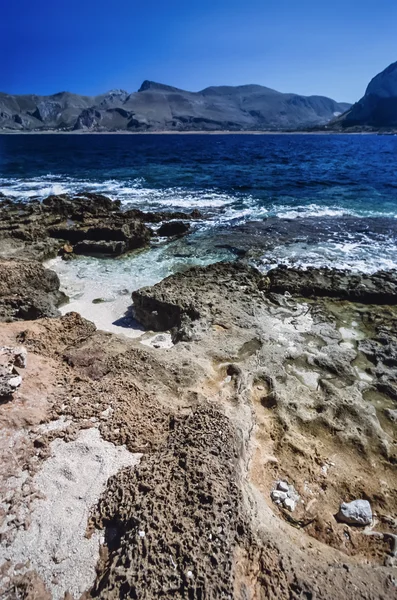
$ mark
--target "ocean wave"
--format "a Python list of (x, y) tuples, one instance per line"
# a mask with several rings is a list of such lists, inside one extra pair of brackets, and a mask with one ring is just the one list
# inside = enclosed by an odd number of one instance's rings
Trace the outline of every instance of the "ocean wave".
[(261, 270), (267, 271), (281, 264), (291, 267), (298, 267), (302, 268), (313, 267), (323, 268), (331, 266), (338, 269), (371, 274), (381, 270), (392, 270), (397, 269), (397, 246), (393, 241), (372, 242), (362, 241), (349, 241), (337, 243), (330, 242), (308, 246), (304, 244), (298, 243), (277, 247), (263, 256), (260, 266)]
[(379, 203), (376, 209), (359, 206), (344, 206), (333, 203), (299, 202), (292, 196), (285, 196), (277, 201), (266, 198), (260, 198), (240, 191), (230, 192), (214, 189), (190, 189), (186, 187), (151, 187), (143, 177), (128, 180), (108, 179), (101, 181), (90, 179), (70, 177), (59, 175), (48, 174), (43, 176), (32, 178), (0, 178), (0, 192), (9, 197), (19, 201), (41, 200), (53, 194), (74, 194), (84, 191), (100, 193), (121, 201), (125, 207), (153, 210), (185, 210), (202, 209), (214, 224), (229, 223), (237, 224), (250, 220), (259, 220), (270, 217), (277, 217), (283, 219), (296, 219), (310, 217), (341, 217), (345, 216), (364, 217), (384, 217), (397, 218), (397, 209), (389, 203), (385, 204)]
[(69, 178), (61, 176), (46, 175), (30, 179), (0, 178), (0, 192), (6, 196), (19, 201), (28, 201), (34, 199), (41, 200), (53, 194), (75, 194), (83, 191), (100, 193), (121, 201), (125, 206), (151, 210), (168, 208), (177, 209), (219, 209), (236, 201), (234, 196), (214, 190), (190, 190), (178, 187), (172, 187), (159, 189), (146, 186), (142, 178), (126, 181), (111, 179), (100, 182), (84, 179)]

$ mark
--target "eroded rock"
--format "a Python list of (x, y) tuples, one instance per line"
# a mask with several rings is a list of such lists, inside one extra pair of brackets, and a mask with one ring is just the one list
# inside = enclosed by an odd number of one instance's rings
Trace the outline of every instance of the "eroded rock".
[(23, 260), (0, 260), (0, 321), (36, 319), (44, 317), (54, 317), (60, 314), (56, 308), (67, 300), (66, 296), (59, 290), (60, 282), (56, 273), (43, 267), (39, 262)]

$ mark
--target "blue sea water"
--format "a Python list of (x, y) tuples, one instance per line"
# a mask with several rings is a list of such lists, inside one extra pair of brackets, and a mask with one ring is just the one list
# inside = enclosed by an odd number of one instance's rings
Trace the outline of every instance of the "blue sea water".
[[(397, 216), (397, 137), (370, 135), (108, 135), (0, 135), (0, 192), (15, 199), (43, 198), (53, 193), (79, 192), (83, 190), (96, 191), (121, 200), (125, 206), (151, 210), (188, 210), (199, 208), (208, 218), (196, 227), (196, 233), (184, 244), (191, 249), (186, 253), (178, 246), (164, 249), (156, 261), (183, 261), (188, 255), (188, 262), (206, 262), (227, 257), (227, 253), (208, 248), (208, 236), (216, 236), (218, 227), (230, 227), (249, 221), (275, 217), (280, 219), (327, 218), (328, 227), (332, 230), (332, 219), (351, 215), (363, 218), (385, 217), (395, 227)], [(356, 238), (350, 234), (345, 239), (309, 245), (302, 243), (276, 245), (264, 254), (262, 262), (265, 268), (278, 262), (322, 265), (327, 264), (364, 271), (397, 267), (397, 251), (395, 239), (382, 236), (378, 240), (361, 235)], [(199, 242), (192, 252), (192, 239), (200, 240), (200, 228), (206, 230), (207, 243), (200, 251)], [(167, 273), (175, 268), (170, 265)]]

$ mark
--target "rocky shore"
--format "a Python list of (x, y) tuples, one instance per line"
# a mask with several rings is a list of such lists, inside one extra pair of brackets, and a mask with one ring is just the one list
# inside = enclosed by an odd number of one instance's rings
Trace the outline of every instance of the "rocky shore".
[(273, 269), (264, 275), (243, 261), (191, 268), (131, 294), (135, 319), (148, 331), (144, 341), (103, 332), (75, 312), (60, 316), (57, 308), (68, 300), (60, 293), (58, 276), (42, 266), (42, 260), (59, 253), (68, 261), (82, 253), (116, 256), (144, 246), (160, 235), (184, 235), (201, 214), (156, 214), (126, 211), (104, 197), (86, 194), (75, 198), (54, 196), (40, 204), (17, 205), (3, 198), (1, 208), (0, 271), (1, 386), (0, 415), (0, 594), (2, 598), (85, 599), (93, 598), (286, 599), (376, 599), (397, 597), (397, 273), (392, 271), (363, 276), (329, 269)]

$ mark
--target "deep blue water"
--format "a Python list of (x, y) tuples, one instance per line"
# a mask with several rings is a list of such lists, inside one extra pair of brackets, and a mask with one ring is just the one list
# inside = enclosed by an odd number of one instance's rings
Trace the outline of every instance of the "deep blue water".
[[(397, 137), (370, 135), (0, 135), (0, 192), (19, 199), (42, 198), (52, 193), (73, 192), (84, 189), (100, 192), (142, 209), (190, 209), (197, 207), (210, 216), (210, 225), (236, 224), (244, 221), (269, 217), (290, 218), (351, 215), (371, 218), (382, 215), (390, 219), (397, 219)], [(282, 249), (268, 260), (288, 260), (295, 251), (295, 261), (317, 264), (348, 256), (352, 267), (363, 268), (365, 261), (373, 261), (373, 267), (391, 268), (397, 260), (394, 243), (364, 244), (360, 239), (358, 249), (350, 236), (344, 249), (340, 244), (329, 253), (329, 248), (312, 248), (314, 255), (298, 247)], [(306, 261), (301, 260), (303, 251)]]

